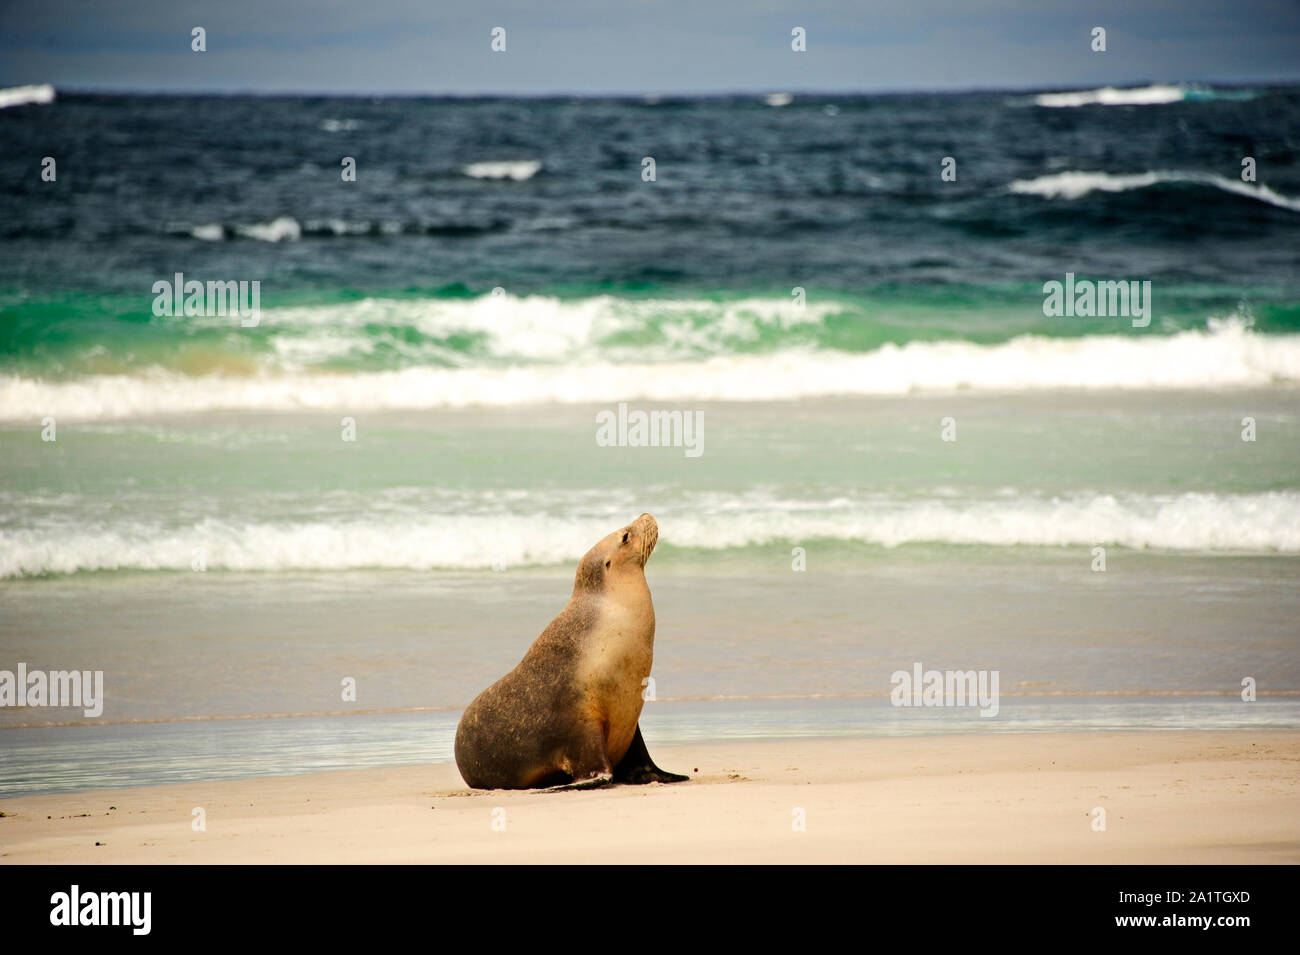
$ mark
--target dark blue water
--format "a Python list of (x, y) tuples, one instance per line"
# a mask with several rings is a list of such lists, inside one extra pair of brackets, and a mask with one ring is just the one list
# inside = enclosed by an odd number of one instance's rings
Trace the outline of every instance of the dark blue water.
[[(0, 110), (0, 241), (0, 290), (131, 290), (169, 270), (243, 272), (252, 269), (279, 289), (464, 288), (469, 290), (614, 287), (767, 288), (791, 283), (858, 291), (879, 286), (994, 285), (1041, 282), (1044, 272), (1138, 273), (1156, 281), (1297, 292), (1297, 238), (1300, 192), (1300, 90), (1289, 88), (1213, 91), (1158, 106), (1042, 107), (1030, 95), (988, 94), (804, 97), (777, 109), (754, 97), (683, 100), (485, 100), (61, 95), (54, 104)], [(1073, 172), (1137, 175), (1151, 171), (1174, 174), (1170, 181), (1067, 198), (1009, 192), (1009, 186)], [(1245, 156), (1256, 160), (1258, 183), (1284, 199), (1241, 195), (1178, 175), (1216, 176), (1238, 183)], [(464, 170), (475, 162), (511, 160), (542, 164), (527, 180), (476, 178)], [(297, 223), (297, 238), (268, 244), (240, 231), (281, 218)], [(43, 156), (58, 160), (57, 183), (40, 181)], [(341, 158), (356, 159), (356, 182), (342, 181)], [(956, 181), (940, 179), (943, 157), (956, 159)], [(657, 182), (642, 181), (643, 158), (656, 161)]]

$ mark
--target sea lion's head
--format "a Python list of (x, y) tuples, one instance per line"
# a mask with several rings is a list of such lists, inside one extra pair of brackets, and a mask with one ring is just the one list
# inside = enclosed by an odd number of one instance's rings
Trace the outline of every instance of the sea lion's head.
[(587, 587), (600, 589), (610, 586), (617, 586), (619, 582), (630, 578), (644, 580), (643, 569), (656, 545), (658, 537), (658, 524), (652, 515), (643, 512), (636, 520), (603, 538), (585, 555), (579, 565), (575, 581), (575, 589)]

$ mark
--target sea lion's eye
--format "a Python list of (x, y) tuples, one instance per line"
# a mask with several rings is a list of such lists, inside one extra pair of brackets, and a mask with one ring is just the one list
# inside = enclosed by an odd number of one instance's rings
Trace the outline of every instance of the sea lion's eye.
[(607, 560), (604, 565), (607, 569), (610, 567), (611, 561)]
[(627, 543), (629, 538), (629, 533), (625, 532), (622, 538), (622, 543)]

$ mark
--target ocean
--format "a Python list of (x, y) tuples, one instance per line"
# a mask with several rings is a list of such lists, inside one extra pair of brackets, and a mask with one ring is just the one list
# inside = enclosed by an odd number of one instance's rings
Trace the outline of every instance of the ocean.
[[(103, 715), (66, 707), (0, 706), (0, 795), (448, 759), (458, 710), (512, 666), (568, 598), (576, 561), (597, 539), (647, 510), (659, 519), (660, 543), (646, 570), (658, 616), (654, 696), (642, 718), (648, 744), (703, 739), (1057, 730), (1300, 727), (1300, 87), (1165, 86), (1128, 90), (865, 96), (489, 99), (58, 95), (0, 98), (0, 670), (103, 670)], [(1000, 711), (891, 706), (891, 674), (924, 668), (1000, 673)], [(694, 420), (696, 446), (604, 446), (597, 421), (622, 407)], [(1126, 291), (1128, 312), (1048, 314), (1049, 284)], [(256, 311), (213, 313), (208, 282), (256, 287)], [(187, 310), (186, 282), (209, 296)]]

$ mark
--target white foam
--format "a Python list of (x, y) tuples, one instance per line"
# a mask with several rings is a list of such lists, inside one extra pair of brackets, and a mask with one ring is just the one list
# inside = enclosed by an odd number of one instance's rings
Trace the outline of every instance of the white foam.
[[(1061, 390), (1209, 390), (1294, 386), (1300, 379), (1300, 336), (1259, 336), (1236, 319), (1215, 323), (1206, 331), (1185, 331), (1170, 335), (1090, 335), (1073, 338), (1020, 337), (994, 346), (955, 341), (890, 344), (864, 354), (797, 349), (762, 354), (719, 355), (695, 361), (618, 362), (603, 358), (542, 364), (484, 365), (452, 368), (413, 367), (400, 370), (346, 374), (269, 372), (252, 376), (188, 376), (159, 371), (139, 376), (89, 376), (69, 381), (48, 381), (10, 374), (0, 376), (0, 421), (39, 421), (47, 415), (74, 420), (106, 420), (219, 411), (361, 411), (643, 400), (672, 402), (789, 400), (838, 395), (893, 395), (966, 389), (984, 392), (1023, 392)], [(548, 330), (538, 329), (534, 347), (568, 349), (571, 343), (548, 344)], [(339, 355), (343, 346), (325, 336), (320, 356)]]
[(794, 99), (793, 95), (785, 92), (768, 93), (764, 98), (765, 103), (770, 107), (779, 108), (789, 105)]
[[(367, 221), (351, 221), (335, 218), (325, 220), (312, 220), (307, 223), (307, 230), (316, 233), (328, 232), (337, 236), (365, 235), (372, 231), (372, 224)], [(397, 227), (400, 231), (400, 222)]]
[(529, 179), (541, 170), (543, 164), (536, 160), (520, 160), (516, 161), (486, 161), (473, 163), (464, 167), (463, 172), (472, 178), (485, 179), (510, 179), (516, 181), (521, 181)]
[(42, 105), (52, 103), (55, 99), (55, 88), (49, 84), (37, 84), (20, 86), (0, 89), (0, 109), (5, 108), (24, 105)]
[(1025, 180), (1014, 180), (1008, 188), (1012, 193), (1036, 195), (1046, 198), (1077, 199), (1094, 191), (1120, 192), (1144, 188), (1161, 183), (1186, 183), (1209, 186), (1269, 204), (1290, 211), (1300, 212), (1300, 200), (1284, 196), (1261, 184), (1251, 183), (1214, 174), (1190, 171), (1149, 171), (1138, 174), (1115, 174), (1104, 172), (1068, 171)]
[(292, 217), (279, 217), (269, 222), (246, 225), (236, 225), (233, 230), (241, 236), (267, 242), (295, 241), (301, 238), (302, 231), (300, 223)]
[(891, 548), (915, 542), (1002, 546), (1086, 546), (1114, 544), (1128, 548), (1197, 551), (1300, 552), (1300, 491), (1237, 495), (1205, 493), (1174, 495), (1074, 495), (1047, 499), (1028, 495), (970, 500), (940, 496), (918, 500), (876, 497), (867, 500), (775, 501), (765, 504), (747, 495), (732, 502), (712, 501), (684, 515), (659, 514), (665, 542), (682, 548), (726, 549), (785, 541), (824, 539), (877, 544)]
[(1182, 101), (1187, 97), (1188, 88), (1180, 85), (1156, 84), (1137, 88), (1118, 88), (1109, 86), (1092, 90), (1039, 94), (1033, 99), (1036, 104), (1044, 107), (1063, 108), (1093, 105), (1118, 106), (1141, 105), (1162, 105)]
[[(716, 551), (820, 540), (898, 547), (912, 542), (994, 546), (1090, 547), (1096, 545), (1189, 552), (1300, 553), (1300, 493), (1287, 491), (1248, 495), (1193, 493), (1178, 495), (1083, 495), (1046, 499), (1026, 495), (977, 500), (873, 498), (869, 499), (791, 500), (760, 493), (702, 495), (657, 511), (662, 531), (661, 546)], [(428, 504), (383, 508), (348, 506), (370, 516), (302, 521), (204, 520), (184, 528), (133, 519), (113, 525), (63, 520), (48, 526), (0, 531), (0, 578), (122, 569), (190, 571), (199, 547), (207, 570), (252, 571), (383, 569), (486, 569), (501, 561), (508, 567), (570, 564), (637, 507), (630, 498), (619, 512), (560, 517), (536, 513), (428, 513)]]
[(190, 235), (195, 238), (205, 241), (222, 241), (225, 237), (224, 228), (219, 224), (214, 223), (197, 226), (190, 230)]
[[(627, 300), (608, 295), (568, 301), (548, 296), (516, 296), (504, 294), (465, 299), (399, 299), (369, 298), (352, 303), (262, 310), (260, 327), (275, 334), (275, 346), (280, 355), (309, 359), (315, 337), (329, 338), (324, 347), (330, 357), (347, 353), (337, 346), (350, 338), (356, 355), (370, 354), (375, 349), (375, 326), (406, 326), (439, 343), (453, 336), (474, 336), (482, 342), (482, 359), (584, 363), (601, 357), (660, 359), (693, 357), (725, 351), (735, 344), (755, 341), (765, 328), (787, 329), (800, 325), (818, 323), (843, 308), (835, 303), (807, 303), (802, 311), (795, 311), (787, 299), (748, 299), (725, 302), (666, 299)], [(467, 358), (440, 345), (414, 343), (390, 336), (384, 343), (414, 361), (436, 359), (439, 363), (460, 364)], [(642, 330), (652, 323), (658, 328), (662, 343), (647, 349), (609, 349), (602, 344), (613, 336)]]
[(291, 217), (279, 217), (269, 222), (248, 224), (234, 224), (228, 228), (219, 223), (210, 223), (188, 228), (181, 226), (170, 227), (175, 231), (185, 232), (192, 237), (205, 241), (221, 241), (227, 237), (228, 231), (243, 237), (269, 242), (296, 241), (305, 233), (321, 235), (326, 234), (343, 237), (369, 234), (375, 232), (388, 235), (399, 234), (403, 231), (403, 223), (395, 220), (357, 221), (337, 218), (309, 220), (304, 224)]

